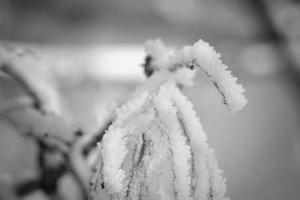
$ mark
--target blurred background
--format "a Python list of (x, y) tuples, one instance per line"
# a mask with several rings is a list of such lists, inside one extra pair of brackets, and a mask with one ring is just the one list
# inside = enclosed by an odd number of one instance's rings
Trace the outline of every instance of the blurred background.
[[(0, 0), (0, 38), (2, 42), (29, 47), (47, 58), (54, 76), (69, 117), (70, 127), (79, 127), (86, 131), (93, 130), (96, 123), (100, 123), (106, 116), (106, 109), (112, 106), (113, 100), (129, 92), (137, 85), (145, 81), (141, 65), (145, 56), (143, 46), (145, 40), (161, 38), (170, 46), (179, 47), (192, 44), (200, 38), (211, 43), (222, 56), (223, 61), (239, 79), (239, 83), (245, 85), (248, 104), (244, 110), (231, 115), (225, 107), (212, 84), (200, 72), (195, 86), (184, 91), (194, 104), (209, 138), (209, 142), (216, 150), (219, 163), (227, 178), (228, 196), (236, 200), (280, 200), (284, 199), (299, 200), (300, 175), (300, 1), (296, 0), (97, 0)], [(35, 172), (35, 146), (31, 141), (19, 136), (14, 128), (1, 119), (0, 124), (0, 176), (2, 180), (14, 181)], [(57, 128), (60, 121), (42, 119), (29, 111), (21, 110), (10, 114), (20, 129), (24, 127), (54, 132), (63, 137), (70, 137)], [(0, 104), (16, 97), (22, 93), (19, 87), (6, 77), (0, 76)], [(47, 199), (41, 194), (33, 194), (27, 199)], [(9, 200), (4, 184), (0, 188), (0, 194)], [(61, 187), (73, 191), (67, 179)], [(76, 192), (70, 192), (69, 199), (76, 199)]]

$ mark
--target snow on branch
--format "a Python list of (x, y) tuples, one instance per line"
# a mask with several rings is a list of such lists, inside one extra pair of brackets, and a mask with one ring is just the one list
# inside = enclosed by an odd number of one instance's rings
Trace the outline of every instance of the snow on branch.
[(168, 134), (170, 149), (173, 157), (172, 161), (174, 173), (174, 189), (177, 194), (177, 198), (180, 199), (192, 200), (191, 191), (191, 177), (192, 166), (190, 163), (192, 156), (191, 148), (187, 140), (188, 140), (180, 123), (178, 118), (176, 109), (170, 100), (170, 97), (172, 90), (170, 90), (169, 85), (162, 85), (159, 93), (154, 101), (154, 103), (158, 112), (158, 116), (163, 124), (164, 132)]
[[(100, 143), (101, 148), (99, 148), (101, 161), (93, 182), (92, 198), (95, 200), (100, 199), (130, 199), (134, 200), (141, 199), (160, 199), (164, 200), (168, 199), (173, 200), (190, 199), (219, 200), (226, 199), (225, 195), (226, 189), (224, 178), (222, 176), (222, 172), (219, 168), (213, 151), (207, 143), (207, 137), (195, 112), (191, 103), (180, 91), (174, 81), (167, 81), (156, 87), (143, 93), (138, 93), (134, 92), (137, 96), (131, 98), (122, 106), (116, 112), (116, 117)], [(149, 79), (150, 82), (156, 79)], [(148, 88), (143, 86), (136, 91), (142, 88)]]
[[(179, 69), (186, 68), (193, 69), (196, 67), (201, 69), (206, 75), (214, 84), (223, 98), (225, 104), (228, 108), (232, 112), (240, 110), (246, 105), (247, 101), (243, 94), (244, 93), (244, 89), (242, 85), (237, 84), (237, 78), (232, 75), (231, 71), (229, 71), (227, 66), (222, 63), (220, 54), (216, 52), (212, 46), (202, 40), (200, 40), (192, 46), (185, 46), (179, 50), (173, 50), (165, 46), (161, 40), (155, 40), (146, 42), (146, 50), (147, 56), (145, 66), (145, 72), (153, 72), (151, 73), (145, 74), (150, 75), (154, 72), (162, 70), (178, 71)], [(185, 75), (180, 77), (187, 77), (186, 80), (191, 81), (192, 76), (190, 75), (189, 77)]]
[(42, 59), (23, 49), (10, 47), (6, 45), (0, 45), (0, 71), (8, 76), (14, 80), (24, 91), (28, 96), (32, 98), (32, 106), (36, 109), (43, 113), (49, 113), (57, 115), (61, 115), (62, 113), (61, 104), (59, 96), (57, 91), (57, 87), (55, 82), (47, 70), (47, 65)]
[(236, 80), (221, 62), (217, 53), (207, 43), (200, 41), (191, 47), (185, 47), (181, 50), (171, 52), (161, 41), (157, 40), (146, 44), (147, 57), (145, 65), (145, 71), (149, 78), (145, 83), (137, 88), (120, 107), (116, 108), (114, 120), (99, 143), (99, 158), (98, 169), (93, 178), (91, 196), (93, 200), (108, 199), (114, 199), (123, 200), (127, 199), (134, 200), (140, 199), (145, 200), (194, 200), (198, 199), (207, 200), (229, 200), (226, 196), (226, 185), (217, 161), (214, 150), (209, 146), (206, 135), (191, 102), (180, 91), (180, 85), (189, 85), (194, 75), (193, 67), (199, 67), (210, 77), (222, 94), (229, 108), (233, 111), (240, 109), (245, 105), (246, 100), (243, 94), (244, 89), (240, 85), (236, 84)]

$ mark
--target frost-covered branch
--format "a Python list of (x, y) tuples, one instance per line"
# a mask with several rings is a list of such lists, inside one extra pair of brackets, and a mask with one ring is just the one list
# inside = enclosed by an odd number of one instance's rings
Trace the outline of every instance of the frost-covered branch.
[[(40, 190), (49, 196), (57, 195), (58, 185), (61, 178), (66, 174), (72, 175), (81, 192), (83, 200), (87, 200), (89, 197), (89, 184), (92, 173), (93, 167), (89, 162), (87, 162), (89, 154), (92, 148), (91, 144), (93, 144), (94, 137), (100, 138), (98, 135), (103, 135), (102, 129), (100, 131), (92, 135), (92, 137), (83, 134), (81, 135), (77, 135), (75, 140), (71, 142), (66, 142), (59, 138), (54, 138), (50, 135), (42, 136), (31, 133), (25, 134), (23, 135), (30, 138), (37, 144), (38, 150), (37, 162), (38, 166), (38, 173), (32, 177), (27, 178), (19, 181), (13, 186), (17, 196), (21, 197), (26, 196), (35, 191)], [(88, 152), (84, 150), (88, 148)]]
[[(230, 111), (236, 111), (242, 109), (247, 101), (243, 94), (244, 90), (242, 86), (237, 84), (237, 80), (220, 60), (220, 55), (210, 46), (201, 40), (192, 46), (187, 46), (180, 50), (173, 50), (166, 47), (160, 40), (147, 42), (146, 47), (147, 56), (145, 66), (145, 72), (149, 79), (129, 96), (127, 100), (117, 107), (112, 115), (97, 132), (87, 134), (77, 130), (72, 141), (65, 141), (61, 138), (48, 135), (31, 132), (25, 135), (30, 138), (37, 144), (38, 150), (37, 162), (38, 166), (38, 172), (36, 176), (29, 179), (17, 186), (18, 195), (22, 196), (36, 190), (41, 190), (48, 195), (56, 195), (59, 180), (67, 173), (73, 176), (81, 191), (83, 200), (90, 198), (94, 200), (199, 200), (227, 200), (225, 180), (219, 167), (214, 152), (208, 144), (206, 135), (191, 102), (180, 91), (181, 86), (191, 85), (195, 73), (194, 68), (200, 68), (217, 87)], [(34, 108), (45, 114), (53, 113), (57, 115), (62, 115), (57, 88), (45, 71), (38, 68), (41, 63), (33, 61), (31, 57), (12, 55), (0, 48), (0, 69), (21, 86), (32, 101)], [(91, 194), (88, 187), (92, 176), (91, 184)], [(3, 110), (12, 106), (6, 105)], [(98, 170), (94, 173), (94, 168)]]
[(181, 50), (173, 51), (167, 48), (160, 40), (145, 43), (147, 55), (145, 66), (145, 74), (150, 77), (147, 82), (138, 88), (131, 94), (126, 102), (115, 110), (115, 118), (105, 134), (99, 145), (99, 156), (98, 169), (93, 179), (92, 200), (109, 199), (152, 200), (194, 200), (198, 199), (205, 200), (227, 200), (225, 180), (216, 160), (214, 151), (208, 145), (206, 135), (198, 118), (192, 104), (180, 91), (180, 85), (190, 85), (194, 74), (191, 68), (197, 67), (203, 70), (216, 85), (223, 96), (224, 100), (231, 111), (240, 110), (246, 103), (243, 87), (237, 84), (236, 80), (221, 62), (220, 57), (209, 45), (201, 40), (191, 47), (185, 47)]
[(89, 134), (85, 134), (80, 131), (75, 132), (75, 137), (73, 141), (66, 141), (62, 138), (47, 134), (38, 134), (31, 132), (27, 133), (23, 133), (20, 135), (34, 142), (37, 146), (38, 155), (36, 160), (38, 168), (38, 172), (34, 176), (21, 180), (15, 180), (16, 183), (12, 186), (12, 190), (15, 191), (17, 196), (22, 197), (26, 196), (38, 190), (42, 191), (49, 196), (57, 195), (59, 182), (65, 174), (69, 174), (73, 177), (81, 192), (83, 200), (87, 200), (89, 196), (89, 184), (92, 171), (94, 167), (94, 163), (90, 163), (89, 160), (91, 155), (91, 151), (96, 148), (96, 144), (95, 140), (101, 139), (108, 124), (104, 123), (97, 132)]
[(223, 98), (224, 102), (227, 106), (231, 112), (240, 110), (246, 105), (247, 101), (243, 94), (244, 93), (244, 89), (242, 85), (237, 84), (237, 78), (232, 75), (231, 71), (229, 71), (227, 66), (223, 64), (220, 58), (220, 54), (216, 52), (212, 46), (202, 40), (200, 40), (192, 46), (185, 46), (180, 50), (173, 50), (165, 46), (161, 40), (156, 40), (152, 41), (148, 41), (146, 44), (146, 50), (147, 56), (145, 66), (146, 71), (155, 71), (164, 70), (175, 71), (184, 67), (192, 69), (196, 67), (202, 70), (207, 76), (214, 84)]
[(43, 113), (48, 113), (58, 115), (62, 115), (61, 104), (60, 99), (55, 84), (50, 75), (47, 71), (47, 67), (45, 63), (40, 59), (30, 54), (20, 54), (19, 52), (20, 50), (16, 48), (11, 49), (4, 45), (0, 46), (0, 71), (8, 76), (14, 80), (32, 100), (32, 107), (38, 110)]
[[(151, 92), (142, 93), (138, 96), (130, 100), (117, 110), (117, 114), (116, 119), (105, 134), (101, 143), (100, 154), (102, 159), (99, 164), (101, 166), (96, 175), (93, 188), (93, 199), (100, 199), (104, 197), (108, 199), (191, 199), (225, 199), (225, 193), (226, 189), (224, 180), (219, 169), (213, 152), (208, 145), (206, 140), (206, 136), (191, 104), (181, 93), (176, 86), (176, 84), (171, 82), (167, 82), (156, 88), (152, 88)], [(171, 172), (170, 177), (166, 180), (161, 178), (165, 166), (169, 166)], [(143, 146), (143, 151), (139, 150)], [(139, 156), (139, 160), (134, 158)], [(164, 144), (162, 149), (161, 142)]]

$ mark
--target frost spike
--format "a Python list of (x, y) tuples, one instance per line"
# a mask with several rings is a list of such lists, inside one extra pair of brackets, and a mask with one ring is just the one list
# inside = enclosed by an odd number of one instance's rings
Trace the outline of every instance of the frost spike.
[(183, 121), (184, 128), (189, 139), (193, 154), (193, 161), (195, 166), (194, 167), (196, 175), (194, 178), (194, 190), (195, 199), (206, 199), (206, 195), (209, 189), (209, 178), (208, 174), (209, 174), (208, 168), (206, 162), (208, 145), (207, 144), (207, 138), (205, 133), (202, 127), (199, 119), (196, 114), (190, 101), (184, 96), (182, 94), (177, 87), (173, 86), (172, 91), (172, 100), (174, 104), (178, 110), (178, 114), (179, 118)]
[(174, 86), (172, 94), (172, 99), (178, 110), (179, 115), (183, 121), (187, 134), (190, 139), (191, 147), (194, 155), (193, 155), (196, 173), (195, 199), (205, 199), (209, 196), (212, 191), (214, 199), (219, 199), (217, 200), (226, 199), (225, 195), (226, 189), (225, 180), (222, 176), (222, 170), (220, 170), (217, 162), (215, 156), (214, 150), (210, 148), (207, 142), (207, 138), (205, 133), (201, 125), (200, 120), (197, 116), (195, 111), (194, 111), (192, 103), (180, 92), (178, 88)]
[[(174, 65), (179, 65), (183, 64), (183, 63), (176, 63), (179, 61), (176, 58), (183, 57), (184, 66), (185, 65), (190, 66), (196, 66), (200, 68), (209, 78), (215, 85), (224, 99), (224, 103), (226, 104), (230, 111), (234, 112), (242, 109), (246, 105), (247, 101), (243, 95), (244, 89), (242, 85), (237, 84), (237, 78), (232, 75), (231, 71), (227, 70), (228, 67), (222, 63), (220, 54), (216, 52), (212, 46), (202, 40), (200, 40), (192, 46), (186, 46), (180, 51), (176, 51), (170, 62)], [(171, 61), (173, 57), (174, 61)]]
[(145, 102), (148, 96), (148, 93), (144, 93), (137, 98), (136, 98), (124, 104), (121, 108), (117, 110), (117, 115), (118, 117), (105, 134), (103, 138), (102, 145), (103, 169), (104, 179), (104, 183), (107, 184), (108, 190), (111, 195), (120, 193), (124, 192), (124, 183), (125, 173), (121, 166), (125, 157), (128, 152), (126, 145), (127, 141), (127, 136), (131, 134), (133, 130), (121, 128), (121, 127), (125, 121), (125, 124), (129, 117), (139, 110), (140, 108)]
[(187, 139), (185, 136), (178, 120), (176, 108), (175, 108), (170, 100), (171, 95), (170, 88), (172, 84), (168, 83), (161, 86), (160, 90), (156, 98), (154, 103), (157, 109), (158, 114), (160, 119), (162, 123), (165, 127), (165, 131), (168, 136), (170, 145), (170, 149), (172, 152), (173, 160), (172, 158), (173, 167), (174, 171), (175, 181), (174, 185), (176, 194), (178, 200), (184, 199), (187, 200), (191, 199), (191, 175), (190, 173), (191, 169), (191, 165), (189, 161), (191, 160), (191, 151), (190, 146), (187, 145)]
[(128, 151), (126, 147), (126, 143), (125, 139), (126, 135), (126, 131), (119, 128), (111, 127), (107, 132), (103, 138), (103, 146), (102, 150), (103, 154), (103, 161), (104, 165), (103, 167), (104, 181), (109, 190), (111, 194), (123, 192), (121, 191), (124, 189), (123, 180), (125, 178), (125, 174), (123, 170), (121, 169), (121, 165), (124, 159), (126, 154)]

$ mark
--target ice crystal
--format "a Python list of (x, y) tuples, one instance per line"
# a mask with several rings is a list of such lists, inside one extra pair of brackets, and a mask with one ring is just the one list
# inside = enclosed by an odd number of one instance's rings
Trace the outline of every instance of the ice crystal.
[(207, 143), (207, 137), (197, 116), (192, 104), (180, 90), (180, 86), (191, 85), (194, 74), (193, 66), (201, 68), (216, 85), (230, 110), (235, 111), (241, 109), (246, 103), (242, 86), (236, 84), (236, 80), (221, 62), (218, 55), (207, 43), (200, 41), (191, 47), (185, 47), (181, 50), (172, 51), (159, 40), (147, 42), (146, 46), (147, 58), (145, 66), (152, 72), (146, 74), (151, 76), (145, 84), (137, 88), (123, 105), (116, 109), (114, 121), (105, 134), (99, 145), (100, 159), (97, 172), (94, 178), (92, 189), (92, 199), (145, 200), (222, 200), (229, 199), (225, 196), (226, 190), (225, 180), (219, 167), (214, 152)]

